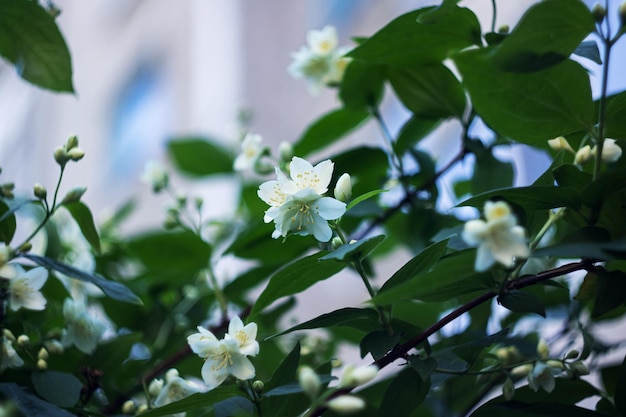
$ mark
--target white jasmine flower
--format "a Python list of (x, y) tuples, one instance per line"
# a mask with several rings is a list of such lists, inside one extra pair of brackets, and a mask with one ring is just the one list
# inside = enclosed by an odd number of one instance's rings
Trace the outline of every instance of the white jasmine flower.
[(25, 362), (19, 356), (15, 350), (13, 346), (14, 337), (8, 337), (13, 335), (9, 331), (5, 329), (2, 338), (2, 345), (1, 347), (2, 351), (0, 355), (0, 373), (4, 371), (7, 368), (17, 368), (22, 366)]
[(537, 362), (534, 366), (532, 371), (528, 375), (529, 387), (535, 392), (542, 388), (548, 393), (552, 392), (555, 386), (555, 376), (557, 376), (561, 373), (561, 369), (556, 369), (549, 366), (543, 362)]
[[(617, 161), (621, 157), (622, 153), (621, 147), (617, 145), (615, 140), (606, 138), (603, 143), (602, 157), (602, 161), (606, 163), (613, 163)], [(597, 148), (595, 145), (591, 150), (591, 154), (595, 156), (597, 152)]]
[(73, 344), (80, 350), (85, 353), (90, 354), (95, 350), (99, 341), (107, 328), (105, 322), (94, 316), (89, 312), (84, 302), (74, 300), (67, 298), (64, 303), (63, 312), (66, 321), (67, 331), (63, 340), (64, 345), (68, 346)]
[(525, 241), (525, 230), (520, 226), (516, 225), (516, 220), (507, 203), (502, 201), (496, 202), (487, 201), (484, 210), (486, 220), (470, 220), (465, 225), (462, 237), (469, 245), (478, 246), (475, 268), (478, 271), (484, 271), (491, 267), (496, 261), (507, 267), (512, 267), (516, 257), (525, 258), (529, 256), (529, 249)]
[(169, 177), (167, 172), (161, 164), (157, 161), (151, 160), (146, 163), (145, 167), (144, 172), (141, 178), (143, 182), (151, 186), (156, 194), (167, 187), (169, 181)]
[(339, 382), (339, 387), (354, 387), (362, 385), (367, 383), (374, 379), (378, 373), (379, 368), (373, 365), (369, 365), (357, 368), (353, 365), (347, 365), (344, 370)]
[(327, 192), (332, 175), (334, 164), (329, 160), (322, 161), (314, 167), (302, 158), (294, 157), (290, 165), (290, 179), (276, 167), (277, 181), (269, 181), (261, 184), (257, 195), (264, 201), (271, 206), (265, 213), (264, 222), (275, 221), (276, 227), (273, 237), (286, 236), (290, 232), (302, 235), (313, 234), (316, 239), (325, 242), (329, 241), (333, 235), (327, 220), (336, 220), (345, 213), (346, 204), (331, 197), (323, 197), (322, 195)]
[(234, 162), (234, 169), (238, 171), (252, 170), (255, 163), (262, 153), (264, 149), (262, 142), (262, 138), (260, 135), (248, 133), (243, 140), (241, 144), (241, 148), (242, 152), (237, 156)]
[(338, 47), (338, 38), (336, 29), (332, 26), (327, 25), (322, 30), (312, 30), (307, 33), (307, 42), (310, 49), (313, 52), (320, 55), (327, 55), (333, 52)]
[(160, 390), (158, 395), (154, 401), (154, 406), (159, 407), (183, 399), (195, 393), (203, 391), (202, 387), (195, 383), (188, 381), (178, 376), (166, 379), (167, 381)]
[(233, 338), (217, 340), (212, 333), (198, 326), (199, 333), (193, 334), (188, 337), (188, 342), (193, 352), (197, 354), (205, 360), (201, 373), (203, 379), (209, 390), (212, 390), (224, 382), (228, 375), (232, 375), (236, 378), (242, 380), (247, 380), (255, 377), (255, 369), (253, 365), (245, 355), (241, 353), (238, 340)]
[(244, 326), (242, 321), (238, 316), (234, 316), (229, 323), (228, 332), (225, 336), (225, 339), (235, 339), (239, 344), (239, 349), (241, 353), (247, 356), (256, 356), (259, 351), (259, 345), (256, 340), (257, 331), (257, 327), (256, 323), (250, 323)]
[(44, 286), (48, 276), (48, 271), (42, 267), (36, 267), (26, 272), (20, 265), (14, 264), (7, 264), (2, 269), (2, 276), (9, 279), (9, 291), (10, 295), (9, 302), (10, 308), (14, 311), (23, 308), (34, 310), (44, 310), (47, 301), (39, 290)]

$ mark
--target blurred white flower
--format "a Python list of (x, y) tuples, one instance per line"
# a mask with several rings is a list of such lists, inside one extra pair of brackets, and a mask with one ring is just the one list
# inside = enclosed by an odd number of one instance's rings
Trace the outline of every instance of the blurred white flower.
[(525, 232), (523, 227), (519, 226), (507, 203), (502, 201), (496, 202), (488, 201), (485, 205), (484, 210), (486, 221), (480, 220), (470, 220), (465, 225), (462, 237), (469, 245), (478, 246), (475, 267), (476, 271), (484, 271), (491, 267), (496, 261), (507, 267), (512, 267), (516, 257), (524, 258), (528, 257), (530, 252), (525, 240)]
[[(160, 390), (159, 393), (154, 401), (154, 406), (159, 407), (183, 399), (195, 393), (204, 391), (203, 387), (196, 383), (184, 379), (179, 376), (173, 376), (175, 377), (167, 378), (166, 382)], [(177, 415), (185, 415), (183, 413)]]
[[(620, 158), (622, 154), (622, 150), (620, 146), (616, 144), (616, 140), (607, 138), (603, 143), (602, 157), (602, 161), (606, 163), (614, 163)], [(591, 154), (595, 156), (597, 152), (597, 148), (595, 145), (591, 150)]]
[(264, 149), (262, 142), (262, 138), (260, 135), (248, 133), (243, 140), (241, 144), (241, 153), (236, 158), (234, 162), (234, 169), (239, 171), (252, 170), (257, 160), (261, 155)]
[(314, 167), (308, 162), (302, 158), (294, 157), (290, 165), (290, 179), (276, 167), (277, 181), (269, 181), (261, 184), (257, 195), (271, 207), (265, 213), (264, 219), (266, 223), (274, 220), (276, 227), (272, 237), (286, 236), (290, 232), (300, 235), (312, 234), (318, 241), (327, 242), (332, 238), (332, 230), (328, 224), (328, 220), (336, 220), (344, 214), (346, 209), (346, 204), (331, 197), (323, 197), (322, 195), (327, 192), (332, 175), (334, 164), (329, 160), (322, 161)]
[(40, 290), (46, 282), (48, 275), (48, 271), (42, 267), (36, 267), (26, 272), (20, 265), (14, 264), (6, 264), (2, 269), (2, 277), (9, 279), (9, 294), (10, 292), (9, 305), (13, 311), (23, 308), (34, 310), (44, 310), (47, 301)]
[(24, 362), (19, 356), (13, 347), (14, 337), (10, 331), (5, 328), (1, 337), (2, 341), (0, 356), (0, 373), (4, 371), (7, 368), (17, 368), (22, 366)]
[(319, 377), (316, 373), (311, 367), (307, 366), (301, 366), (298, 371), (298, 378), (299, 384), (303, 390), (311, 399), (315, 399), (319, 392), (321, 385), (321, 381)]
[(575, 164), (581, 165), (585, 163), (593, 156), (592, 154), (592, 150), (589, 145), (585, 145), (576, 152), (575, 157)]
[(0, 242), (0, 267), (1, 267), (7, 263), (10, 259), (10, 249), (4, 242)]
[(327, 55), (333, 52), (338, 47), (338, 38), (336, 29), (332, 26), (327, 25), (322, 30), (312, 30), (307, 33), (307, 40), (308, 46), (312, 52), (321, 55)]
[(356, 387), (367, 383), (374, 379), (378, 373), (379, 369), (374, 365), (369, 365), (357, 368), (353, 365), (347, 365), (344, 370), (339, 382), (339, 387)]
[(63, 339), (64, 346), (74, 345), (83, 352), (89, 354), (93, 353), (107, 328), (106, 323), (93, 315), (88, 310), (84, 301), (77, 301), (67, 298), (64, 303), (63, 312), (66, 322), (67, 331)]
[(532, 371), (528, 375), (529, 387), (535, 392), (542, 388), (548, 393), (552, 392), (555, 386), (555, 376), (560, 375), (561, 371), (560, 369), (553, 368), (542, 362), (537, 362), (534, 366)]
[(341, 395), (341, 396), (331, 399), (327, 404), (330, 409), (340, 414), (345, 414), (354, 413), (362, 410), (365, 408), (366, 404), (364, 400), (356, 396), (352, 395)]
[(151, 186), (154, 192), (159, 192), (168, 186), (169, 176), (167, 172), (163, 166), (159, 162), (151, 160), (146, 163), (143, 174), (141, 178), (143, 182)]
[(235, 339), (239, 344), (239, 348), (241, 353), (247, 356), (256, 356), (259, 351), (259, 345), (256, 339), (258, 329), (256, 323), (250, 323), (244, 326), (242, 321), (239, 317), (234, 316), (229, 323), (228, 332), (225, 336), (225, 339)]

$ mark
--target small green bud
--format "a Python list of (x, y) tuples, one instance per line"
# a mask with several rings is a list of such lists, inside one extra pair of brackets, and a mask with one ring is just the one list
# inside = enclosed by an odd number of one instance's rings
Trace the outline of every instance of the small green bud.
[(606, 16), (606, 10), (603, 6), (598, 3), (597, 3), (592, 7), (591, 12), (593, 18), (596, 23), (601, 23), (604, 19)]
[(6, 183), (1, 185), (0, 186), (0, 195), (3, 197), (10, 199), (14, 198), (13, 190), (15, 189), (14, 183)]
[(142, 404), (137, 408), (136, 413), (138, 415), (143, 413), (149, 410), (148, 405), (146, 404)]
[(45, 200), (47, 196), (47, 191), (45, 187), (41, 184), (39, 183), (35, 183), (33, 190), (35, 197), (42, 200)]
[(338, 237), (334, 237), (331, 241), (331, 244), (334, 249), (336, 249), (343, 245), (343, 243), (342, 239)]
[(78, 161), (84, 157), (85, 153), (81, 148), (75, 147), (66, 152), (68, 156), (72, 161)]
[(65, 146), (66, 151), (69, 151), (78, 146), (78, 137), (75, 135), (71, 135), (67, 140)]
[(275, 169), (274, 164), (262, 157), (260, 157), (254, 162), (253, 169), (254, 172), (259, 175), (266, 175), (271, 173), (275, 171)]
[(56, 162), (61, 166), (65, 166), (65, 165), (69, 159), (69, 157), (67, 154), (66, 150), (62, 147), (58, 147), (53, 151), (53, 155)]
[(44, 347), (43, 347), (39, 350), (38, 355), (38, 359), (41, 359), (46, 360), (49, 358), (49, 354), (46, 348)]
[(509, 401), (514, 397), (515, 391), (515, 387), (513, 382), (511, 378), (507, 377), (504, 383), (502, 388), (503, 390), (503, 395), (506, 400)]
[(79, 202), (81, 198), (86, 191), (87, 189), (84, 187), (77, 187), (68, 192), (62, 201), (62, 204), (67, 204), (77, 202)]
[(31, 250), (32, 248), (32, 243), (30, 242), (26, 242), (19, 248), (19, 252), (27, 252)]
[(510, 30), (510, 29), (509, 25), (503, 24), (505, 25), (502, 25), (498, 28), (497, 33), (502, 34), (508, 34)]
[(53, 354), (63, 354), (64, 352), (64, 347), (59, 340), (53, 339), (51, 339), (44, 342), (44, 345), (48, 351), (49, 352)]
[(48, 364), (46, 360), (42, 359), (39, 359), (36, 364), (37, 369), (42, 371), (47, 369), (48, 368)]
[(577, 358), (580, 354), (578, 350), (574, 349), (571, 349), (566, 355), (565, 359), (573, 359)]
[(17, 337), (17, 344), (23, 347), (27, 346), (30, 344), (30, 340), (29, 336), (23, 334)]
[(279, 156), (282, 161), (291, 161), (294, 155), (294, 152), (292, 144), (286, 141), (284, 141), (279, 144), (278, 149)]
[(588, 375), (590, 372), (587, 366), (581, 361), (576, 361), (571, 364), (571, 368), (573, 372), (574, 371), (576, 375), (580, 376), (584, 375)]
[(618, 11), (620, 19), (621, 27), (623, 31), (626, 24), (626, 1), (624, 1), (619, 7)]
[(204, 202), (203, 198), (199, 197), (196, 197), (194, 200), (194, 202), (195, 206), (198, 211), (202, 209)]
[(122, 412), (125, 414), (132, 414), (135, 412), (136, 408), (136, 406), (133, 400), (127, 400), (122, 406)]
[(260, 394), (261, 393), (263, 392), (264, 388), (264, 382), (260, 380), (257, 380), (253, 382), (252, 387), (255, 392)]

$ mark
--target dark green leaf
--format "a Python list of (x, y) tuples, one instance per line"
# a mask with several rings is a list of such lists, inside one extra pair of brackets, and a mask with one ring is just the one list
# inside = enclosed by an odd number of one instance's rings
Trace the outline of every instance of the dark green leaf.
[(493, 345), (494, 344), (499, 343), (505, 340), (509, 332), (508, 327), (496, 333), (479, 339), (473, 340), (469, 342), (452, 348), (452, 352), (471, 365), (473, 364), (484, 349)]
[(626, 168), (621, 168), (616, 170), (604, 173), (598, 178), (583, 188), (581, 192), (581, 195), (585, 204), (592, 208), (599, 208), (607, 197), (626, 188)]
[(353, 190), (353, 195), (357, 195), (364, 194), (370, 191), (382, 188), (383, 182), (386, 178), (388, 167), (388, 158), (384, 151), (379, 148), (369, 147), (364, 146), (352, 149), (336, 155), (333, 159), (335, 163), (335, 172), (339, 174), (348, 172), (352, 178)]
[(616, 409), (620, 412), (622, 416), (626, 415), (626, 356), (619, 370), (619, 374), (615, 389), (614, 400)]
[(567, 207), (576, 208), (580, 206), (580, 194), (578, 190), (572, 187), (540, 186), (530, 186), (526, 187), (507, 188), (495, 190), (480, 194), (462, 202), (458, 206), (472, 206), (482, 209), (485, 203), (490, 200), (504, 199), (521, 206), (530, 211), (550, 209), (550, 208)]
[(513, 72), (536, 71), (561, 62), (574, 52), (584, 38), (595, 29), (594, 21), (588, 8), (581, 0), (547, 0), (536, 4), (528, 10), (511, 33), (506, 38), (497, 49), (493, 57), (495, 63), (504, 70)]
[(574, 188), (579, 187), (583, 187), (589, 184), (592, 180), (592, 175), (583, 171), (575, 165), (566, 164), (560, 166), (553, 170), (553, 174), (557, 184), (561, 187), (570, 187)]
[(320, 261), (331, 260), (336, 260), (344, 262), (352, 262), (364, 259), (372, 250), (374, 250), (385, 238), (384, 234), (361, 240), (354, 243), (347, 243), (330, 252), (321, 258)]
[(49, 402), (60, 407), (72, 407), (76, 405), (80, 398), (81, 389), (83, 385), (81, 381), (73, 375), (68, 373), (53, 371), (46, 371), (42, 372), (35, 372), (31, 374), (31, 380), (38, 395)]
[(608, 97), (606, 102), (605, 125), (605, 133), (607, 137), (615, 139), (626, 139), (626, 119), (623, 115), (626, 110), (626, 90), (619, 93)]
[(75, 417), (74, 415), (52, 404), (41, 399), (24, 388), (14, 383), (8, 383), (4, 382), (0, 384), (0, 391), (14, 403), (17, 408), (23, 415), (28, 416), (64, 417)]
[[(468, 9), (454, 6), (436, 15), (436, 8), (426, 8), (410, 12), (397, 18), (384, 27), (348, 54), (352, 58), (378, 64), (400, 66), (408, 66), (419, 63), (429, 63), (440, 62), (452, 52), (480, 42), (480, 25), (475, 15)], [(426, 22), (418, 24), (418, 17), (427, 17)], [(428, 20), (427, 13), (433, 12)]]
[(620, 248), (624, 242), (616, 241), (610, 241), (610, 234), (608, 230), (602, 228), (589, 226), (581, 228), (573, 233), (566, 236), (558, 243), (554, 245), (538, 249), (533, 254), (534, 257), (540, 257), (551, 256), (561, 258), (568, 258), (589, 257), (599, 259), (607, 260), (616, 258), (620, 252), (624, 252), (626, 247)]
[(168, 142), (168, 150), (169, 154), (177, 168), (182, 172), (191, 176), (200, 177), (223, 173), (230, 173), (233, 169), (233, 160), (231, 154), (221, 146), (214, 141), (207, 138), (193, 137), (187, 138), (176, 138)]
[(350, 201), (346, 208), (346, 212), (360, 203), (371, 198), (388, 191), (389, 190), (380, 189), (378, 190), (374, 190), (361, 195), (357, 197)]
[(221, 386), (211, 391), (203, 393), (197, 393), (178, 401), (141, 413), (145, 417), (151, 417), (170, 416), (178, 413), (182, 413), (196, 410), (204, 408), (233, 397), (242, 396), (243, 392), (236, 386)]
[(428, 382), (430, 379), (430, 375), (434, 372), (437, 367), (437, 361), (432, 357), (427, 357), (423, 359), (417, 356), (413, 355), (409, 357), (409, 365), (416, 370), (423, 382)]
[(378, 65), (372, 65), (365, 62), (353, 61), (347, 67), (340, 86), (339, 96), (345, 108), (357, 111), (370, 111), (371, 107), (377, 107), (383, 97), (384, 87), (384, 74), (383, 67)]
[(24, 79), (40, 87), (61, 92), (73, 92), (71, 57), (64, 39), (57, 26), (53, 17), (40, 6), (37, 2), (21, 0), (5, 0), (0, 3), (0, 55), (13, 63), (19, 75)]
[(345, 268), (346, 264), (335, 260), (320, 261), (327, 252), (319, 252), (296, 261), (282, 268), (271, 277), (267, 286), (257, 299), (252, 308), (250, 316), (260, 313), (265, 308), (280, 298), (286, 296), (295, 294), (303, 291), (318, 282), (334, 275)]
[(78, 224), (83, 235), (87, 241), (95, 251), (97, 254), (101, 251), (99, 234), (96, 228), (92, 214), (89, 208), (83, 202), (73, 202), (75, 203), (62, 204), (70, 213), (76, 222)]
[(602, 65), (602, 61), (598, 47), (596, 41), (592, 40), (588, 41), (584, 41), (574, 50), (574, 54), (588, 59), (599, 65)]
[(440, 119), (426, 119), (413, 115), (402, 127), (399, 133), (394, 147), (397, 153), (401, 155), (409, 149), (416, 145), (417, 143), (428, 135), (440, 125), (441, 121)]
[(592, 131), (594, 124), (594, 110), (589, 79), (586, 70), (578, 63), (568, 60), (541, 71), (529, 73), (515, 73), (502, 71), (490, 60), (491, 48), (484, 48), (479, 50), (471, 50), (457, 54), (454, 59), (462, 76), (463, 82), (469, 93), (476, 112), (496, 132), (511, 139), (535, 146), (546, 147), (548, 139), (581, 131)]
[(446, 239), (429, 246), (405, 264), (386, 281), (379, 291), (380, 293), (405, 282), (410, 280), (417, 275), (427, 271), (435, 265), (435, 264), (446, 252), (449, 239)]
[(506, 308), (512, 311), (520, 313), (535, 313), (545, 318), (545, 308), (540, 300), (532, 294), (520, 291), (512, 290), (498, 297), (498, 302)]
[(96, 274), (91, 274), (55, 260), (48, 258), (32, 254), (22, 254), (21, 256), (30, 260), (41, 266), (58, 271), (72, 278), (92, 283), (99, 287), (104, 293), (115, 300), (141, 305), (142, 303), (141, 299), (125, 286), (119, 282), (108, 280)]
[[(270, 397), (288, 395), (304, 392), (302, 386), (298, 383), (291, 383), (274, 388), (262, 394), (263, 397)], [(333, 378), (329, 375), (318, 375), (319, 379), (322, 384), (326, 384), (330, 382)]]
[(471, 184), (473, 193), (477, 194), (499, 188), (510, 187), (513, 183), (513, 179), (514, 173), (512, 164), (509, 162), (503, 162), (495, 158), (490, 150), (476, 154), (476, 161), (474, 165), (474, 174), (471, 180)]
[(441, 118), (454, 117), (461, 118), (464, 112), (466, 104), (465, 93), (459, 82), (449, 69), (442, 64), (438, 63), (423, 66), (404, 68), (388, 68), (387, 75), (390, 82), (399, 99), (415, 116), (423, 118)]
[(296, 343), (294, 347), (281, 363), (272, 376), (269, 381), (265, 384), (264, 389), (268, 392), (274, 389), (297, 381), (296, 375), (300, 360), (300, 344)]
[(15, 233), (16, 229), (16, 221), (14, 213), (18, 208), (10, 209), (9, 207), (4, 201), (0, 201), (0, 241), (6, 243), (4, 244), (9, 245)]
[(378, 315), (375, 310), (367, 308), (366, 309), (352, 308), (343, 308), (329, 313), (323, 314), (315, 318), (297, 325), (268, 338), (272, 338), (300, 330), (321, 328), (325, 328), (335, 326), (345, 326), (352, 327), (353, 324), (357, 324), (356, 328), (361, 328), (363, 322), (371, 322), (377, 326), (378, 324)]
[(365, 110), (354, 110), (341, 108), (325, 114), (310, 125), (294, 145), (294, 153), (299, 156), (305, 156), (313, 152), (318, 151), (340, 139), (355, 129), (368, 119), (371, 114)]
[(493, 417), (497, 416), (518, 417), (608, 417), (607, 415), (591, 410), (568, 404), (538, 403), (531, 405), (520, 403), (515, 400), (509, 402), (493, 404), (487, 404), (481, 407), (469, 416), (472, 417)]
[(215, 417), (226, 417), (249, 416), (253, 415), (254, 404), (246, 397), (236, 396), (219, 402), (214, 405), (213, 410)]
[(376, 360), (380, 359), (396, 345), (400, 342), (400, 336), (397, 332), (391, 335), (386, 331), (377, 330), (369, 333), (361, 340), (360, 347), (361, 357), (364, 358), (369, 353), (371, 353), (372, 357)]
[(596, 283), (596, 295), (594, 305), (592, 312), (592, 318), (596, 318), (624, 304), (626, 300), (626, 273), (622, 271), (607, 271), (602, 268), (597, 268), (594, 273), (599, 277)]
[(386, 391), (380, 406), (379, 417), (387, 417), (391, 416), (398, 417), (410, 417), (417, 406), (423, 402), (430, 389), (430, 382), (424, 382), (417, 372), (409, 366), (394, 378)]

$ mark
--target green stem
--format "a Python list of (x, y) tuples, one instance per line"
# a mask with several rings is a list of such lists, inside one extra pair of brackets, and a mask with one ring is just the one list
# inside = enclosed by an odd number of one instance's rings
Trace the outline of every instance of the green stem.
[(602, 155), (605, 132), (606, 101), (607, 97), (609, 67), (611, 50), (614, 41), (611, 38), (611, 31), (608, 17), (606, 20), (606, 34), (600, 33), (605, 50), (604, 62), (602, 70), (601, 88), (601, 92), (599, 100), (598, 113), (598, 129), (596, 141), (596, 152), (593, 179), (597, 179), (600, 175), (602, 163)]
[(491, 1), (492, 5), (493, 13), (491, 25), (491, 32), (495, 32), (496, 21), (497, 11), (496, 4), (496, 0), (493, 0)]
[(223, 317), (226, 317), (228, 312), (228, 307), (226, 298), (224, 294), (219, 286), (216, 278), (210, 265), (206, 270), (206, 275), (210, 282), (221, 310)]
[(254, 390), (253, 383), (250, 379), (246, 382), (248, 383), (249, 390), (251, 394), (253, 402), (257, 411), (259, 417), (262, 417), (263, 415), (261, 404), (261, 399), (257, 392)]
[(404, 172), (402, 160), (397, 154), (395, 148), (393, 136), (392, 136), (377, 107), (372, 105), (371, 112), (378, 124), (381, 130), (384, 139), (388, 148), (388, 155), (391, 166), (396, 168), (399, 172), (399, 176), (403, 176)]
[[(353, 262), (353, 266), (358, 273), (362, 280), (369, 294), (372, 299), (376, 296), (376, 293), (371, 285), (363, 267), (360, 259)], [(389, 319), (384, 309), (380, 305), (374, 304), (375, 307), (378, 313), (380, 322), (384, 328), (388, 335), (393, 335), (393, 330), (390, 323)]]
[(554, 223), (564, 215), (565, 211), (565, 207), (562, 207), (557, 210), (553, 212), (550, 212), (548, 220), (545, 223), (532, 241), (529, 246), (531, 250), (535, 249), (540, 242), (543, 237)]

